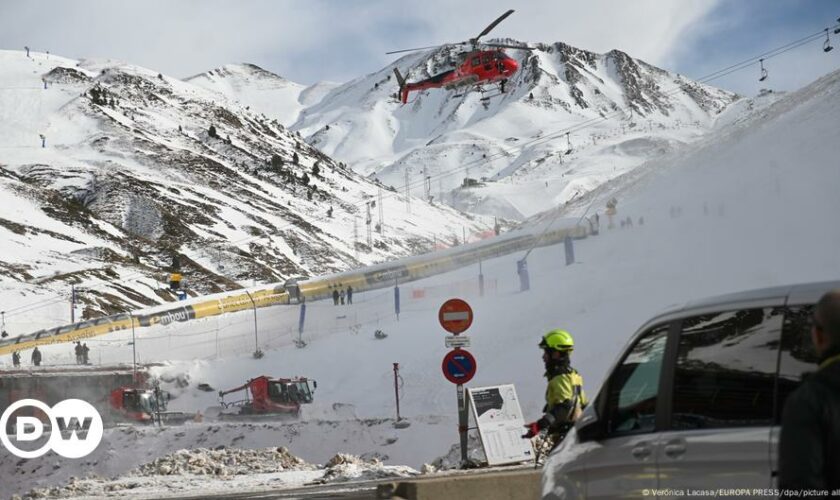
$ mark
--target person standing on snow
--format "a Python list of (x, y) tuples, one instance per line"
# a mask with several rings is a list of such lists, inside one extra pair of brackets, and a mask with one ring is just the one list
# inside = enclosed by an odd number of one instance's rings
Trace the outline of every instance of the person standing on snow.
[(12, 355), (13, 366), (17, 368), (18, 367), (20, 366), (20, 355), (18, 351), (14, 351)]
[(334, 300), (334, 305), (338, 305), (339, 303), (339, 293), (338, 289), (334, 289), (332, 294), (333, 302)]
[(351, 286), (348, 286), (346, 291), (347, 303), (348, 304), (352, 304), (352, 298), (353, 290)]
[(36, 366), (40, 366), (41, 361), (42, 357), (41, 353), (37, 347), (36, 346), (31, 356), (31, 360), (33, 365)]
[(583, 381), (581, 375), (570, 365), (570, 355), (574, 347), (573, 337), (566, 331), (557, 329), (549, 332), (544, 335), (539, 345), (543, 350), (543, 357), (548, 383), (546, 391), (546, 404), (544, 408), (544, 415), (538, 420), (525, 425), (527, 432), (521, 437), (531, 439), (544, 430), (548, 431), (548, 435), (553, 441), (553, 447), (560, 443), (588, 403), (586, 396), (583, 390)]
[(87, 365), (89, 364), (89, 349), (85, 342), (81, 347), (82, 357), (82, 364)]
[(340, 292), (340, 304), (343, 305), (345, 304), (345, 299), (346, 293), (344, 289), (343, 288)]

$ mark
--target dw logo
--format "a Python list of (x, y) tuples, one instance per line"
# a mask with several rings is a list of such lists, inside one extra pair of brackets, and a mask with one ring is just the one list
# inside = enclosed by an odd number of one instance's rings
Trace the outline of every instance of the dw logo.
[[(28, 459), (40, 457), (51, 449), (60, 456), (67, 458), (81, 458), (93, 452), (101, 442), (103, 435), (103, 423), (99, 412), (91, 405), (85, 401), (77, 399), (62, 400), (51, 408), (46, 404), (36, 399), (24, 399), (15, 402), (6, 409), (0, 417), (0, 441), (13, 454), (18, 457)], [(14, 412), (25, 407), (33, 407), (47, 415), (50, 422), (50, 434), (46, 443), (36, 450), (24, 450), (12, 443), (7, 433), (9, 420)], [(44, 423), (37, 417), (21, 415), (15, 419), (14, 436), (16, 442), (20, 443), (36, 441), (45, 434)]]

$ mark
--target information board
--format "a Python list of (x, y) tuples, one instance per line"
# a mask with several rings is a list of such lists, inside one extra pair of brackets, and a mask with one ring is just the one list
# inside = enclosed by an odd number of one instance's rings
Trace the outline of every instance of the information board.
[(469, 403), (476, 421), (484, 450), (489, 465), (495, 465), (521, 462), (534, 460), (534, 454), (530, 440), (521, 438), (525, 431), (523, 416), (513, 384), (468, 389)]

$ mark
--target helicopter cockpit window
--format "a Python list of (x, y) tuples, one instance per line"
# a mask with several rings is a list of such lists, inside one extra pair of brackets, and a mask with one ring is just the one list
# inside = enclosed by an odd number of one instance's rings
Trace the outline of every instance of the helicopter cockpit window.
[(479, 66), (481, 63), (480, 57), (478, 56), (476, 56), (472, 58), (471, 63), (473, 67)]
[(482, 57), (482, 62), (486, 64), (491, 63), (493, 59), (493, 55), (491, 54), (484, 54)]

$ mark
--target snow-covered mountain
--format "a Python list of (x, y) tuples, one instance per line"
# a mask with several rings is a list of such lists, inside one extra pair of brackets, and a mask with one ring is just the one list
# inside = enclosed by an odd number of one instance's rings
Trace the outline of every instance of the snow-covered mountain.
[(320, 82), (308, 87), (288, 80), (255, 65), (247, 64), (230, 64), (187, 78), (187, 82), (222, 94), (240, 104), (278, 120), (287, 126), (295, 122), (303, 108), (317, 103), (331, 90), (340, 84), (329, 82)]
[[(403, 191), (407, 185), (415, 196), (430, 197), (469, 212), (521, 219), (562, 204), (589, 191), (655, 157), (659, 157), (707, 135), (712, 128), (740, 119), (774, 102), (779, 95), (768, 93), (750, 100), (645, 63), (618, 50), (599, 54), (560, 43), (531, 45), (532, 51), (507, 49), (522, 68), (507, 85), (508, 92), (483, 101), (481, 96), (497, 94), (496, 87), (487, 87), (485, 94), (434, 89), (412, 94), (410, 104), (403, 106), (394, 97), (397, 87), (392, 70), (397, 67), (412, 82), (445, 71), (461, 60), (463, 46), (443, 46), (434, 50), (407, 55), (376, 72), (343, 84), (321, 83), (306, 87), (249, 64), (224, 66), (190, 78), (190, 82), (224, 94), (300, 132), (309, 143), (347, 165), (355, 171)], [(506, 44), (523, 45), (515, 40), (501, 39)]]
[[(0, 269), (6, 328), (28, 331), (69, 321), (70, 284), (84, 290), (77, 294), (87, 317), (175, 299), (164, 285), (174, 256), (178, 255), (190, 293), (206, 293), (250, 285), (253, 281), (276, 282), (294, 276), (324, 274), (426, 250), (432, 243), (488, 230), (494, 222), (414, 199), (412, 207), (401, 195), (356, 173), (314, 148), (277, 121), (248, 108), (247, 98), (238, 103), (225, 95), (144, 68), (112, 61), (76, 61), (47, 54), (0, 51), (0, 185), (5, 201), (0, 223), (4, 241)], [(249, 93), (256, 102), (271, 102), (274, 78), (250, 66), (235, 67), (268, 81), (266, 94)], [(23, 313), (38, 299), (50, 308), (38, 310), (37, 319)], [(26, 318), (26, 325), (15, 326), (16, 319)]]
[[(316, 104), (304, 108), (292, 129), (300, 131), (309, 143), (360, 172), (394, 186), (403, 187), (408, 169), (410, 183), (423, 195), (423, 178), (430, 176), (429, 194), (454, 206), (474, 212), (520, 219), (563, 203), (650, 159), (706, 134), (719, 114), (739, 96), (649, 65), (618, 50), (598, 54), (561, 43), (532, 45), (533, 50), (506, 50), (521, 66), (507, 86), (507, 93), (482, 102), (480, 92), (458, 93), (437, 88), (413, 94), (407, 106), (395, 101), (396, 84), (392, 69), (397, 68), (412, 82), (449, 69), (459, 61), (460, 46), (446, 46), (430, 51), (407, 55), (375, 73), (361, 77), (332, 90)], [(482, 182), (461, 190), (465, 176)], [(499, 42), (518, 45), (522, 42), (506, 39)], [(484, 89), (490, 94), (497, 93), (495, 87)]]
[[(537, 340), (546, 331), (559, 327), (571, 331), (577, 343), (571, 362), (582, 374), (587, 395), (594, 397), (610, 367), (635, 329), (670, 305), (744, 289), (838, 279), (840, 234), (835, 220), (840, 208), (836, 159), (840, 150), (840, 72), (836, 72), (765, 107), (767, 95), (741, 120), (733, 120), (678, 153), (650, 161), (568, 206), (568, 215), (582, 214), (593, 200), (599, 208), (611, 197), (619, 198), (618, 218), (632, 218), (634, 225), (609, 227), (602, 218), (601, 234), (574, 242), (578, 263), (564, 266), (562, 245), (535, 249), (528, 258), (532, 288), (522, 293), (515, 272), (521, 253), (483, 261), (486, 294), (478, 293), (478, 269), (473, 266), (405, 285), (403, 311), (397, 319), (389, 290), (360, 293), (351, 305), (335, 307), (330, 301), (308, 301), (303, 349), (295, 346), (300, 317), (297, 305), (260, 309), (260, 338), (266, 352), (261, 360), (251, 357), (254, 324), (249, 310), (183, 323), (160, 324), (138, 332), (136, 347), (140, 362), (168, 362), (154, 370), (173, 394), (172, 409), (196, 411), (217, 404), (216, 393), (199, 390), (203, 382), (217, 389), (234, 387), (258, 373), (301, 374), (319, 381), (314, 403), (306, 406), (301, 422), (226, 425), (210, 422), (160, 430), (117, 428), (106, 431), (105, 442), (87, 460), (72, 460), (48, 455), (24, 462), (10, 455), (0, 456), (0, 495), (71, 482), (78, 495), (91, 494), (73, 479), (91, 475), (102, 491), (116, 491), (124, 498), (133, 498), (126, 484), (143, 492), (150, 480), (136, 481), (136, 472), (112, 481), (105, 480), (183, 448), (252, 448), (287, 446), (291, 452), (311, 462), (323, 462), (340, 450), (416, 467), (443, 454), (458, 440), (456, 399), (452, 385), (441, 375), (441, 359), (446, 353), (437, 314), (442, 302), (456, 294), (471, 304), (475, 320), (468, 333), (478, 369), (468, 387), (514, 383), (526, 420), (542, 415), (545, 385)], [(132, 359), (131, 331), (113, 331), (94, 346), (98, 363), (114, 363)], [(171, 493), (170, 486), (193, 480), (196, 488), (225, 488), (203, 476), (184, 474), (177, 481), (169, 475), (157, 482), (161, 497)], [(394, 363), (399, 363), (401, 416), (412, 424), (408, 428), (394, 429)], [(42, 348), (48, 365), (72, 363), (72, 350), (65, 344)], [(386, 340), (373, 337), (376, 328), (388, 333)], [(273, 489), (286, 486), (275, 480)]]

